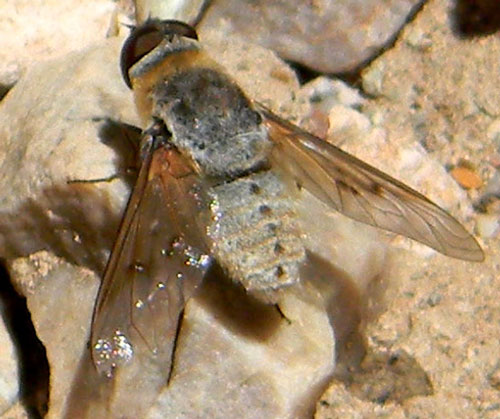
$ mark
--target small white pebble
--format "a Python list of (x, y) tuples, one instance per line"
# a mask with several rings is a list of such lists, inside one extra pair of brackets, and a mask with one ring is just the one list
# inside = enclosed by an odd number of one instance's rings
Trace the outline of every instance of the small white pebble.
[(487, 138), (491, 141), (496, 141), (500, 142), (500, 119), (495, 119), (488, 127), (486, 133)]
[(496, 214), (479, 214), (476, 219), (477, 225), (477, 232), (480, 237), (485, 238), (490, 238), (498, 234), (500, 227), (500, 217)]

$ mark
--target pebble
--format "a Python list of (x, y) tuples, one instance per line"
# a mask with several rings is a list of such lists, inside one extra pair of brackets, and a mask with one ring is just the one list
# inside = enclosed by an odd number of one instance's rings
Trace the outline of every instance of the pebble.
[(476, 227), (478, 235), (483, 238), (491, 238), (495, 236), (499, 233), (500, 227), (500, 219), (498, 214), (479, 214), (476, 219)]
[(483, 183), (481, 178), (476, 172), (466, 167), (458, 166), (453, 168), (450, 173), (451, 175), (459, 185), (466, 189), (477, 189), (481, 187)]

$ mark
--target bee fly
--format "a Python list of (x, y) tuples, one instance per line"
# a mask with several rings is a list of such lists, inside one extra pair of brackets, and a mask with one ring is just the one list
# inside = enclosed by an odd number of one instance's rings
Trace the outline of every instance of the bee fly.
[(427, 245), (448, 256), (471, 261), (483, 261), (483, 252), (473, 237), (450, 215), (416, 191), (332, 145), (279, 118), (260, 104), (250, 100), (224, 70), (205, 54), (198, 41), (195, 30), (182, 22), (150, 20), (132, 31), (122, 50), (121, 65), (124, 80), (134, 92), (137, 109), (145, 125), (150, 125), (143, 135), (140, 146), (140, 170), (103, 278), (93, 316), (91, 339), (93, 363), (100, 373), (112, 378), (115, 369), (139, 357), (169, 368), (178, 326), (185, 304), (193, 294), (213, 262), (219, 264), (231, 279), (251, 293), (267, 301), (273, 301), (273, 292), (299, 282), (301, 268), (307, 261), (293, 198), (303, 188), (331, 208), (359, 221), (404, 235)]

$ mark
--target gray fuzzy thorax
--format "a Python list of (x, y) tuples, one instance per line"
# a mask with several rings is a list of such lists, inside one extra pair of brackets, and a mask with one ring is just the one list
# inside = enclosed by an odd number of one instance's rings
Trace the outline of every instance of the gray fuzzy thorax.
[(253, 110), (249, 101), (238, 86), (222, 73), (208, 68), (192, 68), (183, 71), (166, 80), (157, 87), (153, 94), (156, 116), (163, 120), (172, 135), (172, 142), (184, 153), (190, 156), (199, 166), (204, 175), (219, 178), (227, 179), (258, 169), (266, 164), (270, 145), (260, 114)]

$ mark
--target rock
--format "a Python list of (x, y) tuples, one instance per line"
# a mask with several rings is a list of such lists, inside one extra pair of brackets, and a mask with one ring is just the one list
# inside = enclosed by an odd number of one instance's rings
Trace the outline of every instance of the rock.
[(2, 39), (2, 48), (0, 52), (0, 86), (11, 87), (34, 61), (40, 61), (54, 58), (83, 47), (104, 37), (110, 24), (111, 13), (116, 6), (115, 2), (108, 0), (94, 0), (87, 2), (70, 2), (60, 3), (56, 1), (50, 1), (38, 3), (26, 2), (1, 2), (0, 7), (0, 15), (5, 17), (0, 24), (0, 32)]
[(41, 251), (32, 254), (28, 257), (15, 259), (11, 264), (10, 271), (14, 282), (27, 298), (28, 305), (38, 337), (45, 345), (50, 368), (50, 384), (49, 417), (62, 417), (65, 407), (66, 400), (74, 382), (75, 372), (79, 366), (82, 354), (88, 351), (87, 346), (89, 328), (93, 305), (99, 283), (97, 276), (88, 269), (74, 266), (46, 251)]
[(491, 238), (498, 235), (500, 231), (500, 216), (497, 212), (496, 214), (479, 214), (477, 218), (477, 233), (480, 237), (485, 238)]
[(282, 58), (296, 62), (317, 71), (328, 73), (338, 73), (352, 71), (371, 58), (386, 44), (393, 38), (420, 2), (415, 0), (393, 0), (383, 3), (351, 0), (330, 2), (326, 1), (296, 1), (292, 2), (240, 1), (219, 0), (211, 3), (200, 24), (201, 32), (206, 28), (215, 28), (229, 39), (235, 36), (241, 37), (271, 49), (278, 53)]
[(450, 174), (463, 188), (468, 189), (477, 189), (481, 187), (483, 183), (481, 179), (477, 173), (473, 170), (467, 167), (461, 166), (457, 166), (451, 170)]
[(138, 22), (143, 22), (149, 18), (172, 19), (181, 21), (193, 25), (199, 20), (207, 4), (207, 0), (176, 0), (167, 2), (160, 0), (138, 0), (134, 2), (135, 8), (135, 17)]
[[(73, 180), (110, 178), (118, 171), (123, 170), (131, 163), (116, 158), (112, 148), (106, 141), (111, 142), (124, 133), (116, 125), (116, 120), (137, 123), (130, 93), (121, 81), (116, 61), (109, 58), (117, 56), (121, 43), (120, 39), (112, 39), (104, 47), (88, 49), (34, 68), (9, 92), (0, 109), (2, 148), (0, 152), (1, 188), (16, 192), (0, 196), (0, 252), (6, 258), (23, 256), (52, 246), (53, 250), (75, 262), (100, 271), (105, 263), (119, 220), (119, 208), (126, 204), (127, 184), (122, 178), (94, 183), (67, 183)], [(87, 225), (95, 225), (96, 231), (88, 230)], [(88, 249), (87, 242), (97, 247)], [(96, 75), (96, 64), (101, 68)], [(65, 200), (65, 205), (60, 205), (61, 198)]]

